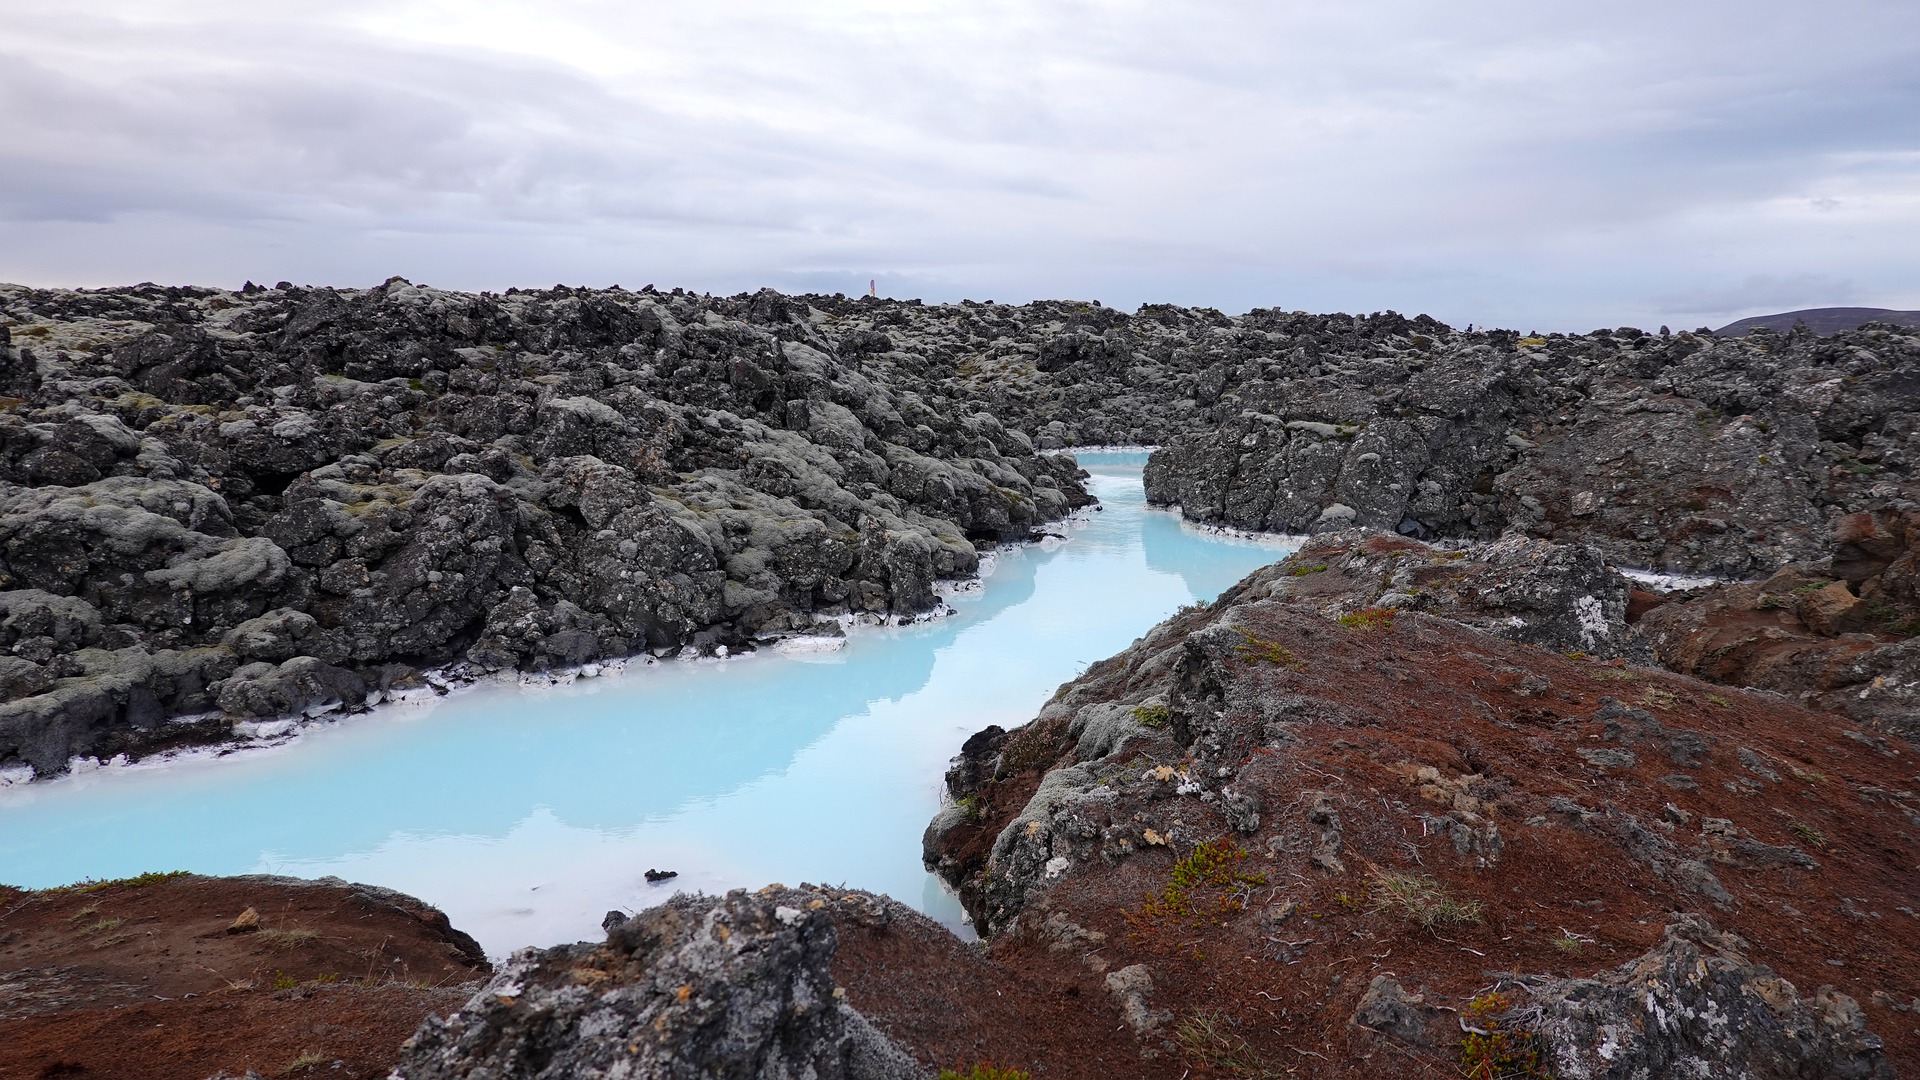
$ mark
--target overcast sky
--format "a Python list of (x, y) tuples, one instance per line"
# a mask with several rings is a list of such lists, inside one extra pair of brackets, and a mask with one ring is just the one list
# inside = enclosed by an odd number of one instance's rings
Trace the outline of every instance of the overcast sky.
[(865, 2), (364, 0), (0, 0), (0, 279), (39, 285), (307, 283), (370, 286), (392, 274), (455, 289), (576, 283), (865, 292), (933, 300), (1082, 298), (1130, 309), (1143, 301), (1406, 313), (1525, 329), (1719, 325), (1743, 314), (1836, 304), (1920, 308), (1920, 4), (1909, 0), (1689, 0), (1576, 2), (987, 0)]

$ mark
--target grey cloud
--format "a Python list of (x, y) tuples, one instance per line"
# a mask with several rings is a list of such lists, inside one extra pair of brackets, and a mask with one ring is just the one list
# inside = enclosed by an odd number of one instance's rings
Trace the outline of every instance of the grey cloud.
[[(537, 20), (452, 35), (408, 1), (271, 6), (98, 0), (88, 8), (22, 12), (0, 45), (0, 279), (172, 280), (191, 273), (369, 282), (403, 271), (452, 287), (643, 276), (705, 287), (882, 279), (936, 298), (1077, 295), (1125, 305), (1144, 300), (1427, 311), (1453, 320), (1577, 328), (1825, 295), (1920, 307), (1920, 271), (1910, 262), (1920, 218), (1895, 196), (1920, 180), (1920, 74), (1920, 8), (1891, 1), (1855, 4), (1851, 19), (1777, 0), (1676, 5), (1627, 0), (1601, 16), (1516, 0), (1446, 7), (1408, 0), (1335, 5), (995, 1), (941, 9), (727, 2), (674, 8), (573, 2), (542, 6)], [(1782, 218), (1782, 200), (1833, 213)]]
[(1663, 297), (1657, 302), (1662, 313), (1718, 315), (1765, 310), (1790, 310), (1822, 306), (1843, 306), (1860, 298), (1860, 288), (1854, 280), (1834, 278), (1816, 273), (1785, 276), (1753, 275), (1737, 283), (1705, 287)]

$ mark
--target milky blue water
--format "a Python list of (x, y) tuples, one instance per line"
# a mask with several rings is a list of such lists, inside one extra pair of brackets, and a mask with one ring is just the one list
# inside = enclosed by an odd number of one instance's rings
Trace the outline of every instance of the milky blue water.
[[(483, 685), (423, 705), (396, 705), (315, 729), (275, 748), (106, 769), (0, 791), (0, 882), (35, 887), (163, 869), (342, 877), (396, 888), (434, 903), (496, 955), (523, 945), (596, 938), (604, 912), (657, 904), (677, 889), (715, 890), (801, 880), (881, 890), (956, 925), (959, 905), (920, 865), (920, 834), (940, 803), (943, 770), (968, 735), (989, 724), (1019, 725), (1083, 667), (1118, 651), (1182, 604), (1214, 597), (1249, 572), (1284, 555), (1291, 543), (1206, 533), (1145, 505), (1139, 477), (1145, 454), (1081, 454), (1103, 508), (1065, 527), (1067, 541), (1000, 552), (982, 588), (951, 597), (955, 616), (907, 627), (855, 629), (837, 651), (808, 654), (763, 652), (730, 661), (664, 661), (562, 686)], [(649, 886), (647, 868), (678, 870), (673, 882)]]

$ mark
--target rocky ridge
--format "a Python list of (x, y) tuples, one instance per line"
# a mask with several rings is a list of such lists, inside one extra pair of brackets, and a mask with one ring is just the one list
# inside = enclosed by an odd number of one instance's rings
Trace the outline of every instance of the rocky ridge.
[(1243, 387), (1220, 426), (1173, 437), (1148, 468), (1148, 496), (1200, 521), (1296, 533), (1358, 525), (1421, 537), (1489, 538), (1511, 527), (1535, 536), (1591, 542), (1622, 566), (1731, 577), (1763, 575), (1785, 563), (1824, 555), (1835, 518), (1914, 503), (1916, 402), (1920, 402), (1920, 338), (1911, 330), (1877, 328), (1832, 336), (1760, 333), (1736, 340), (1623, 331), (1579, 337), (1415, 334), (1424, 346), (1382, 341), (1367, 351), (1386, 355), (1330, 367), (1335, 377), (1269, 379)]
[(431, 1018), (405, 1046), (395, 1076), (404, 1080), (633, 1076), (687, 1078), (718, 1076), (779, 1080), (808, 1076), (824, 1080), (883, 1080), (923, 1074), (912, 1056), (873, 1028), (835, 984), (831, 967), (838, 940), (831, 902), (892, 913), (870, 896), (772, 888), (753, 895), (740, 890), (720, 898), (684, 894), (632, 917), (610, 912), (605, 943), (520, 951), (463, 1009), (444, 1020)]
[(1037, 453), (1029, 438), (917, 374), (925, 362), (903, 355), (876, 367), (873, 335), (773, 293), (718, 302), (681, 293), (568, 290), (474, 296), (393, 281), (373, 290), (140, 288), (89, 292), (1, 289), (0, 507), (0, 769), (60, 772), (70, 759), (228, 736), (236, 719), (326, 713), (421, 689), (433, 668), (461, 679), (498, 671), (576, 667), (641, 652), (722, 652), (792, 632), (836, 633), (847, 617), (910, 617), (936, 608), (935, 581), (972, 575), (979, 547), (1015, 540), (1087, 501), (1071, 459)]
[(1869, 322), (1910, 327), (1920, 326), (1920, 311), (1854, 307), (1825, 307), (1799, 310), (1742, 318), (1714, 331), (1718, 336), (1737, 336), (1758, 328), (1764, 328), (1783, 333), (1790, 332), (1798, 326), (1803, 326), (1821, 335), (1856, 329)]

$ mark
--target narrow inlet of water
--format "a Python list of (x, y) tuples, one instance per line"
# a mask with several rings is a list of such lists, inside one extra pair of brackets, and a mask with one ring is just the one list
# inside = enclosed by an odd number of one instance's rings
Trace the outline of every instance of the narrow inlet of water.
[[(281, 745), (218, 757), (206, 754), (111, 768), (0, 791), (0, 882), (32, 888), (157, 870), (335, 876), (394, 888), (436, 904), (495, 956), (525, 945), (597, 938), (605, 911), (652, 906), (678, 890), (714, 890), (806, 881), (883, 891), (957, 927), (958, 902), (920, 866), (920, 834), (940, 805), (943, 770), (967, 736), (990, 723), (1010, 727), (1030, 720), (1057, 687), (1091, 663), (1115, 653), (1186, 602), (1210, 600), (1253, 569), (1282, 557), (1296, 542), (1203, 532), (1145, 504), (1140, 478), (1145, 453), (1082, 453), (1103, 509), (1074, 520), (1064, 541), (1001, 551), (982, 587), (951, 597), (955, 616), (907, 627), (855, 629), (839, 649), (813, 653), (762, 652), (729, 661), (664, 661), (562, 686), (482, 685), (430, 703), (394, 705), (310, 731)], [(647, 869), (677, 870), (676, 880), (649, 886)]]

